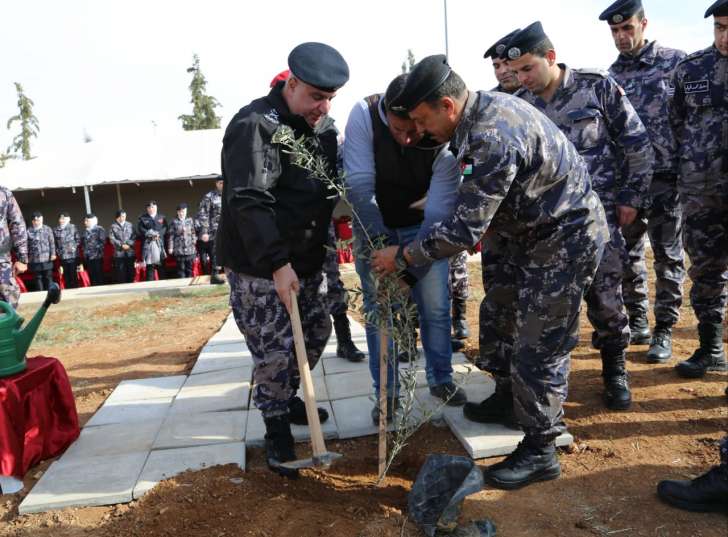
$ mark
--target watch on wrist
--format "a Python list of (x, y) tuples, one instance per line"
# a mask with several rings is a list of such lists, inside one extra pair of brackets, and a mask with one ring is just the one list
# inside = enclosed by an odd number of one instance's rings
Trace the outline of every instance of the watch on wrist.
[(406, 259), (404, 255), (404, 245), (400, 245), (397, 250), (394, 260), (395, 265), (396, 269), (400, 272), (405, 270), (409, 267)]

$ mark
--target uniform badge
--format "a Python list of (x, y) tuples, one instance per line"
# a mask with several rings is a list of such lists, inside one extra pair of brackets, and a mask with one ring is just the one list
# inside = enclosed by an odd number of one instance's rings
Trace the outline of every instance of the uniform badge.
[(461, 164), (460, 166), (461, 170), (461, 174), (465, 176), (470, 175), (472, 175), (473, 171), (473, 166), (472, 162), (468, 160), (464, 160)]
[(495, 50), (498, 55), (502, 55), (505, 49), (506, 49), (506, 45), (504, 44), (500, 44), (498, 45), (497, 45)]
[(615, 14), (612, 18), (612, 22), (615, 24), (618, 24), (624, 21), (624, 16), (618, 13), (619, 14)]
[(515, 60), (521, 57), (522, 53), (520, 49), (516, 47), (513, 47), (509, 49), (508, 54), (509, 59), (514, 60)]
[(685, 82), (684, 86), (684, 90), (686, 94), (702, 93), (708, 92), (710, 88), (710, 83), (708, 79), (704, 80)]

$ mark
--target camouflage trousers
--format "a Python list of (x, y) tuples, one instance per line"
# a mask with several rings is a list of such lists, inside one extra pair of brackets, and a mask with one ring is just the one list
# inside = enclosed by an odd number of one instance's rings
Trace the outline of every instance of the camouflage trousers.
[[(230, 287), (230, 303), (238, 328), (244, 336), (254, 361), (253, 378), (253, 401), (265, 418), (288, 413), (288, 403), (300, 387), (300, 376), (297, 364), (290, 317), (285, 307), (278, 297), (273, 281), (228, 271), (227, 276)], [(315, 367), (330, 336), (332, 327), (326, 300), (327, 287), (324, 277), (320, 274), (309, 278), (300, 278), (300, 290), (298, 300), (308, 361), (312, 370)]]
[(336, 250), (336, 241), (333, 224), (329, 228), (329, 242), (323, 269), (326, 277), (328, 291), (327, 298), (330, 314), (336, 316), (346, 315), (348, 308), (348, 294), (341, 280)]
[(690, 293), (692, 307), (699, 322), (706, 323), (721, 323), (725, 317), (726, 305), (728, 301), (728, 199), (721, 200), (717, 195), (709, 199), (705, 198), (683, 199), (684, 227), (684, 244), (691, 263), (689, 274), (693, 284)]
[(585, 295), (587, 306), (587, 316), (594, 329), (592, 336), (592, 342), (595, 348), (600, 349), (618, 350), (625, 349), (629, 346), (630, 332), (622, 294), (622, 276), (627, 257), (626, 245), (625, 240), (616, 222), (616, 210), (613, 206), (606, 208), (610, 239), (605, 246), (603, 255), (593, 282)]
[(669, 174), (655, 174), (651, 184), (651, 207), (641, 213), (633, 224), (622, 228), (628, 253), (628, 260), (625, 265), (623, 279), (623, 295), (625, 305), (630, 316), (646, 316), (649, 308), (648, 293), (648, 273), (645, 259), (646, 237), (649, 237), (654, 256), (654, 269), (656, 277), (656, 296), (654, 308), (655, 318), (658, 323), (671, 327), (677, 322), (682, 301), (682, 287), (685, 276), (685, 269), (682, 236), (682, 214), (676, 182), (676, 176)]
[(449, 283), (451, 296), (451, 300), (466, 301), (469, 295), (469, 280), (467, 268), (467, 261), (468, 255), (466, 250), (452, 257), (449, 261)]
[(9, 304), (15, 309), (17, 309), (20, 296), (20, 289), (17, 284), (13, 272), (13, 265), (9, 262), (0, 262), (0, 300), (1, 300)]
[(528, 250), (518, 245), (511, 244), (499, 251), (490, 251), (500, 257), (499, 262), (491, 266), (492, 276), (481, 308), (480, 329), (481, 352), (479, 366), (494, 375), (498, 383), (510, 383), (513, 393), (516, 415), (527, 436), (548, 443), (566, 430), (563, 420), (563, 403), (567, 398), (570, 363), (570, 353), (578, 341), (579, 314), (585, 290), (590, 286), (597, 269), (607, 230), (581, 229), (562, 247), (554, 257), (561, 257), (559, 261), (534, 267), (521, 261), (528, 255)]

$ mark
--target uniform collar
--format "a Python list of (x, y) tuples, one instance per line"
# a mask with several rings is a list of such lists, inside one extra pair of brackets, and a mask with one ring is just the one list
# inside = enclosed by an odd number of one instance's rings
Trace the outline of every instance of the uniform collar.
[(449, 148), (454, 155), (458, 156), (460, 148), (467, 138), (472, 126), (475, 122), (479, 108), (480, 96), (478, 92), (470, 91), (464, 107), (461, 119), (454, 132)]
[(617, 65), (626, 66), (638, 62), (650, 66), (655, 64), (659, 50), (659, 46), (657, 41), (648, 41), (642, 48), (639, 53), (635, 56), (624, 54), (620, 54), (616, 62)]

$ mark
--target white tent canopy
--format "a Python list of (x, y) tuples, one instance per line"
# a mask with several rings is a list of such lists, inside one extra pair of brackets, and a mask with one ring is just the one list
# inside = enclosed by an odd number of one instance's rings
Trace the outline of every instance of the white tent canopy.
[(105, 184), (139, 183), (153, 181), (210, 178), (220, 173), (220, 156), (223, 134), (222, 129), (180, 131), (149, 136), (132, 137), (111, 141), (92, 141), (56, 154), (46, 154), (29, 161), (7, 161), (5, 167), (0, 170), (0, 184), (11, 190), (34, 190), (71, 187), (81, 187)]

